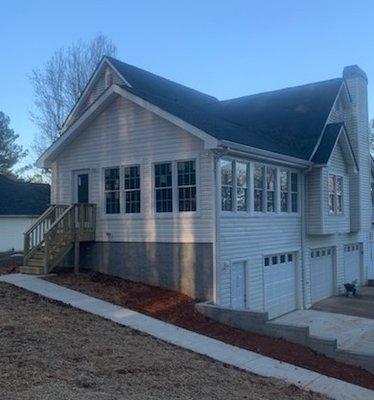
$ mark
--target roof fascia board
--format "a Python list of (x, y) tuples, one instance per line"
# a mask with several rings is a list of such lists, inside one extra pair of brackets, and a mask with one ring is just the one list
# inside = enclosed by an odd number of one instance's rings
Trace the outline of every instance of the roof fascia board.
[(339, 134), (338, 134), (332, 150), (328, 160), (326, 164), (322, 165), (324, 166), (328, 166), (332, 155), (335, 150), (338, 143), (340, 142), (343, 148), (343, 152), (346, 159), (346, 163), (348, 160), (348, 165), (354, 168), (353, 169), (353, 170), (356, 174), (358, 171), (358, 167), (347, 133), (343, 125), (340, 130)]
[(127, 91), (123, 88), (117, 85), (113, 85), (114, 87), (114, 91), (122, 96), (127, 99), (147, 110), (155, 114), (181, 128), (187, 131), (200, 139), (204, 141), (205, 147), (206, 149), (210, 149), (218, 147), (218, 140), (209, 134), (202, 130), (188, 123), (182, 119), (141, 98)]
[(114, 89), (114, 87), (110, 87), (107, 91), (92, 104), (61, 136), (42, 154), (36, 162), (36, 166), (42, 168), (46, 168), (50, 167), (50, 163), (51, 159), (57, 155), (71, 140), (75, 138), (80, 129), (81, 129), (89, 123), (94, 118), (118, 95)]
[(325, 123), (321, 132), (319, 138), (311, 155), (309, 159), (310, 160), (312, 160), (322, 140), (325, 129), (329, 122), (328, 122), (335, 107), (335, 105), (342, 89), (343, 87), (346, 89), (350, 99), (350, 96), (346, 84), (343, 80), (341, 85), (338, 91), (332, 106), (328, 115), (326, 119)]
[(260, 149), (226, 140), (221, 140), (220, 145), (228, 151), (239, 151), (248, 155), (248, 156), (255, 157), (270, 161), (286, 163), (290, 165), (307, 168), (312, 166), (313, 164), (312, 162), (294, 157), (285, 155), (282, 154)]
[(104, 69), (105, 64), (108, 64), (117, 74), (124, 82), (127, 85), (131, 87), (129, 83), (117, 69), (113, 65), (107, 57), (103, 57), (103, 58), (96, 68), (90, 78), (76, 103), (66, 119), (60, 131), (64, 131), (64, 130), (74, 114), (85, 98), (90, 89), (97, 80), (99, 76)]

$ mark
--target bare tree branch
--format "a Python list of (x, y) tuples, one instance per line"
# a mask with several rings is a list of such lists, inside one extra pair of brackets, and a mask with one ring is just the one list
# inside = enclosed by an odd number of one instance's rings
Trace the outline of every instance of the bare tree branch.
[(34, 69), (29, 77), (34, 89), (35, 101), (34, 99), (35, 111), (31, 112), (31, 119), (39, 129), (39, 131), (35, 138), (33, 148), (38, 156), (44, 152), (60, 135), (60, 130), (70, 111), (74, 106), (81, 94), (94, 70), (104, 55), (113, 56), (116, 54), (116, 48), (112, 41), (105, 36), (100, 34), (89, 42), (78, 41), (71, 44), (70, 46), (58, 49), (41, 69)]

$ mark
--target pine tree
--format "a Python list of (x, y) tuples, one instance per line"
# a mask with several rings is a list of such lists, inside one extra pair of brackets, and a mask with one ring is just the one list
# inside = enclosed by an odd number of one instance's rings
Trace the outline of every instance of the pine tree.
[(16, 144), (16, 140), (18, 139), (19, 135), (15, 134), (13, 129), (10, 128), (10, 118), (2, 112), (0, 110), (0, 175), (12, 175), (14, 174), (12, 170), (16, 163), (26, 156), (27, 152), (20, 145)]

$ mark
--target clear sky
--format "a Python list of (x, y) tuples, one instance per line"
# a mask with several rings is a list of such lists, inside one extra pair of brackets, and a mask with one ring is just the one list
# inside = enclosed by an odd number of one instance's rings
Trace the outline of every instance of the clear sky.
[(344, 65), (358, 64), (369, 75), (370, 115), (374, 117), (374, 0), (166, 0), (66, 0), (62, 1), (42, 0), (0, 0), (0, 110), (11, 116), (12, 126), (21, 137), (20, 142), (28, 149), (37, 130), (30, 120), (29, 113), (33, 106), (33, 92), (27, 76), (33, 68), (41, 67), (56, 49), (78, 39), (88, 40), (101, 32), (110, 37), (118, 47), (118, 58), (130, 63), (223, 99), (341, 76)]

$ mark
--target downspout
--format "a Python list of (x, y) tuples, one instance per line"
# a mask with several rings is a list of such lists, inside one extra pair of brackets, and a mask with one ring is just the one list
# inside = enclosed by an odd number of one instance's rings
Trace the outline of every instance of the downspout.
[(310, 167), (302, 172), (302, 176), (301, 205), (301, 257), (302, 281), (302, 285), (303, 289), (302, 294), (302, 308), (305, 309), (306, 305), (305, 293), (306, 293), (305, 287), (307, 276), (306, 278), (305, 259), (304, 251), (305, 253), (306, 229), (306, 197), (307, 199), (306, 192), (307, 188), (306, 183), (306, 175), (313, 169)]
[(219, 303), (219, 297), (220, 286), (219, 282), (220, 270), (220, 200), (219, 173), (218, 163), (220, 158), (226, 151), (213, 151), (213, 158), (214, 166), (213, 170), (214, 176), (214, 199), (213, 203), (214, 209), (214, 234), (213, 257), (213, 301), (215, 305)]

